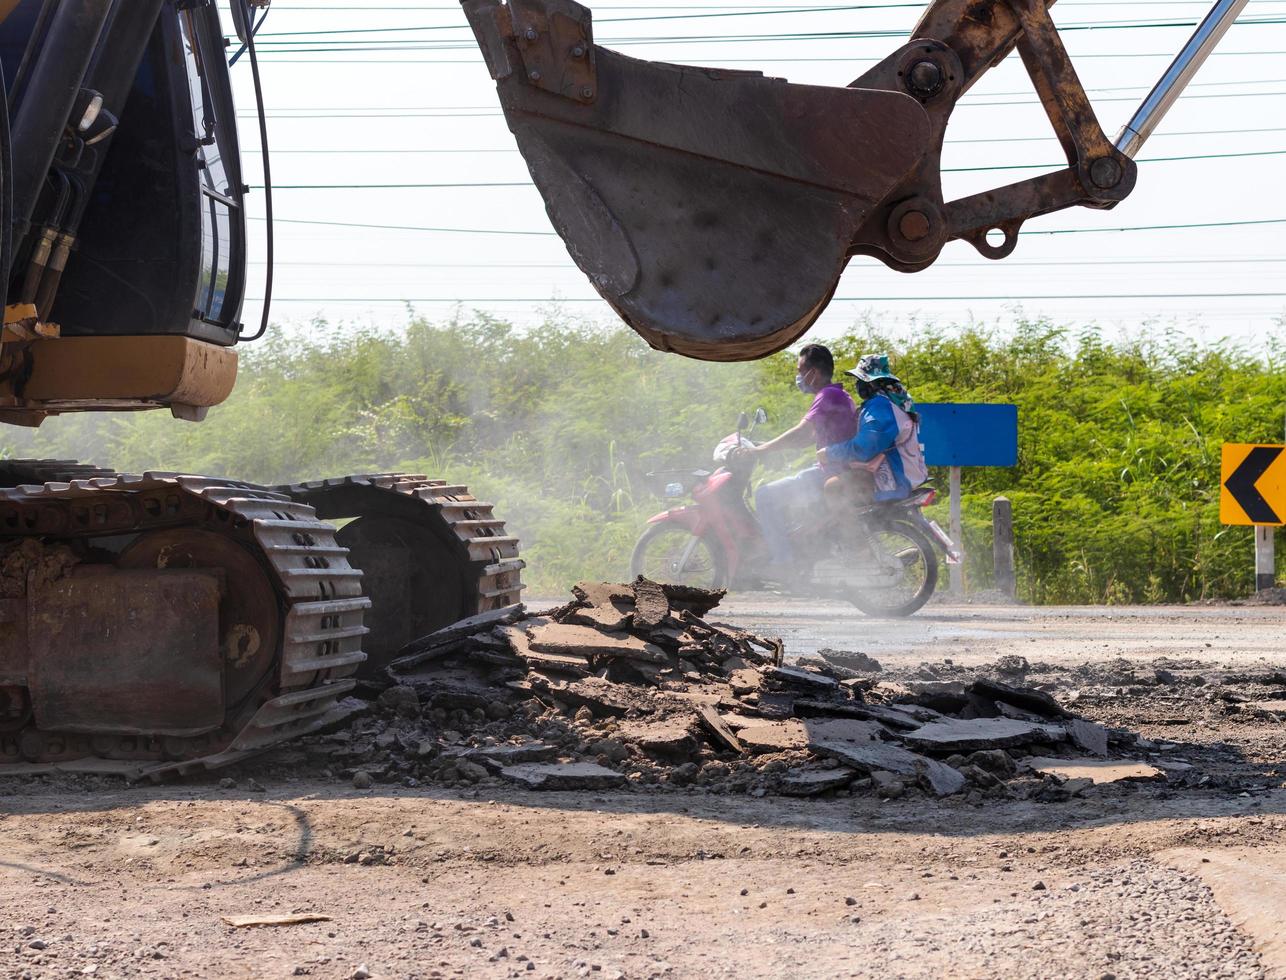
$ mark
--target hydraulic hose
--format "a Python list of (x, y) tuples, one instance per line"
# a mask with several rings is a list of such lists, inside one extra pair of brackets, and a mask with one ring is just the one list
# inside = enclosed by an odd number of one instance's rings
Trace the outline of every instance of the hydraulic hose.
[(13, 164), (12, 143), (9, 122), (9, 106), (2, 64), (0, 64), (0, 293), (0, 307), (8, 305), (9, 276), (12, 263), (13, 233)]
[[(267, 16), (266, 9), (257, 23), (247, 34), (245, 46), (250, 58), (251, 70), (257, 105), (264, 184), (266, 229), (265, 240), (265, 284), (261, 324), (254, 334), (238, 337), (243, 343), (257, 340), (265, 334), (268, 328), (274, 280), (274, 255), (275, 251), (273, 209), (273, 195), (269, 146), (265, 106), (256, 49), (255, 36)], [(232, 0), (237, 3), (246, 3), (246, 0)], [(251, 13), (247, 4), (247, 14)]]

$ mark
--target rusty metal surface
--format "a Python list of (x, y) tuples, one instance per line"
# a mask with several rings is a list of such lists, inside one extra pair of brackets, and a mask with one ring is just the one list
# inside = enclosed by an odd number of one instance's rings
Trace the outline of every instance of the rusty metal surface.
[(596, 58), (593, 46), (591, 17), (587, 9), (572, 0), (510, 0), (513, 33), (528, 83), (536, 88), (584, 103), (593, 102), (597, 92)]
[(10, 596), (0, 595), (0, 686), (10, 685), (21, 686), (26, 684), (27, 652), (27, 603), (24, 595)]
[(218, 627), (220, 585), (215, 577), (202, 571), (137, 570), (123, 571), (106, 566), (89, 566), (29, 593), (30, 663), (28, 683), (37, 726), (48, 731), (195, 736), (218, 728), (225, 718)]
[[(596, 49), (597, 94), (590, 102), (561, 97), (532, 85), (525, 70), (497, 79), (502, 107), (555, 224), (576, 263), (619, 314), (655, 347), (714, 360), (744, 359), (781, 349), (802, 334), (825, 306), (846, 263), (848, 243), (868, 213), (918, 162), (928, 145), (929, 127), (920, 104), (902, 93), (794, 85), (758, 74), (644, 62), (600, 47)], [(483, 0), (470, 0), (470, 18), (486, 49), (494, 50), (498, 39), (486, 32), (504, 20)], [(519, 11), (511, 5), (510, 62), (524, 65), (519, 27), (528, 9), (551, 6), (545, 0), (526, 0)], [(895, 144), (881, 138), (888, 131), (902, 134)]]
[[(362, 619), (370, 604), (361, 590), (361, 572), (348, 564), (346, 550), (335, 543), (333, 526), (317, 519), (311, 508), (263, 487), (188, 476), (148, 474), (141, 476), (108, 476), (0, 490), (0, 554), (19, 548), (43, 549), (54, 557), (42, 587), (80, 573), (54, 562), (72, 544), (82, 556), (97, 543), (138, 534), (162, 543), (169, 532), (182, 532), (164, 548), (139, 547), (151, 560), (213, 562), (218, 568), (201, 570), (156, 569), (120, 571), (98, 564), (93, 574), (197, 576), (218, 588), (236, 574), (237, 563), (228, 561), (226, 549), (196, 547), (200, 532), (214, 532), (248, 553), (267, 578), (279, 614), (280, 638), (273, 645), (268, 671), (237, 704), (228, 699), (229, 657), (235, 658), (250, 648), (227, 642), (226, 619), (213, 618), (215, 675), (225, 691), (217, 727), (197, 735), (123, 732), (112, 716), (104, 714), (105, 727), (75, 731), (26, 720), (0, 725), (0, 765), (98, 766), (156, 777), (226, 764), (325, 724), (345, 714), (338, 702), (355, 687), (350, 675), (364, 659)], [(44, 669), (45, 648), (33, 654), (29, 676)], [(183, 648), (170, 648), (175, 671), (188, 655)], [(189, 716), (184, 727), (190, 731), (209, 719)], [(22, 709), (5, 708), (6, 719)], [(229, 606), (232, 620), (245, 621)], [(110, 678), (98, 690), (112, 690)]]
[[(492, 72), (510, 126), (559, 234), (579, 267), (623, 319), (655, 347), (714, 361), (762, 357), (797, 339), (826, 307), (850, 255), (869, 255), (902, 272), (928, 268), (950, 239), (966, 239), (988, 258), (1011, 253), (1024, 220), (1074, 205), (1109, 209), (1130, 193), (1136, 176), (1134, 165), (1107, 141), (1042, 0), (938, 0), (923, 14), (908, 42), (845, 89), (798, 85), (752, 73), (642, 62), (593, 45), (588, 11), (567, 0), (465, 0), (464, 8)], [(943, 135), (959, 98), (1017, 47), (1068, 158), (1068, 169), (949, 203), (942, 197), (940, 163)], [(577, 25), (560, 31), (545, 30), (559, 12)], [(1006, 233), (1002, 244), (988, 245), (985, 235), (996, 228)]]
[(249, 550), (225, 536), (204, 529), (178, 528), (143, 533), (122, 552), (115, 565), (122, 569), (207, 569), (217, 574), (221, 593), (216, 634), (227, 704), (239, 704), (256, 689), (272, 669), (280, 641), (281, 623), (277, 600), (270, 577)]
[[(1021, 226), (1030, 218), (1076, 205), (1111, 208), (1133, 190), (1136, 168), (1106, 139), (1043, 0), (942, 0), (925, 13), (915, 31), (915, 39), (855, 81), (854, 86), (902, 87), (912, 92), (916, 68), (938, 74), (944, 80), (939, 88), (917, 92), (935, 129), (934, 148), (915, 175), (897, 188), (854, 239), (852, 253), (872, 256), (901, 271), (918, 271), (931, 265), (947, 242), (956, 238), (971, 243), (985, 258), (1002, 259), (1015, 251)], [(1068, 159), (1068, 168), (946, 203), (941, 191), (940, 150), (945, 131), (959, 98), (986, 72), (1017, 48)], [(904, 219), (909, 211), (923, 220), (916, 236), (908, 235)], [(1002, 231), (1003, 240), (989, 244), (987, 234)]]

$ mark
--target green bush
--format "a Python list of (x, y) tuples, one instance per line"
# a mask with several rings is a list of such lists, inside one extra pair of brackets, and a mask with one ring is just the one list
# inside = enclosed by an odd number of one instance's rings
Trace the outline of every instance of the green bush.
[[(620, 577), (646, 517), (660, 508), (658, 469), (706, 467), (713, 444), (732, 429), (738, 411), (767, 407), (772, 435), (798, 420), (806, 401), (793, 389), (794, 356), (786, 353), (753, 364), (703, 364), (650, 351), (630, 330), (576, 322), (553, 310), (541, 328), (523, 331), (481, 314), (437, 324), (414, 318), (403, 331), (342, 329), (317, 321), (309, 334), (279, 334), (244, 351), (237, 393), (201, 426), (177, 422), (162, 413), (56, 418), (37, 433), (7, 431), (7, 454), (76, 457), (130, 470), (179, 469), (264, 482), (282, 482), (349, 472), (410, 470), (467, 482), (522, 535), (533, 593), (560, 594), (578, 577)], [(1165, 333), (1113, 344), (1092, 329), (1074, 333), (1044, 320), (1020, 320), (1008, 330), (927, 328), (910, 338), (885, 337), (865, 325), (831, 344), (844, 366), (866, 350), (888, 350), (919, 401), (1014, 402), (1021, 412), (1018, 467), (965, 472), (964, 514), (970, 586), (990, 585), (990, 501), (1000, 493), (1013, 500), (1021, 595), (1035, 602), (1161, 602), (1243, 594), (1252, 587), (1250, 532), (1219, 525), (1219, 446), (1226, 441), (1280, 441), (1286, 386), (1282, 345), (1272, 343), (1262, 356)], [(781, 461), (783, 471), (807, 458)], [(945, 525), (945, 504), (933, 513)]]

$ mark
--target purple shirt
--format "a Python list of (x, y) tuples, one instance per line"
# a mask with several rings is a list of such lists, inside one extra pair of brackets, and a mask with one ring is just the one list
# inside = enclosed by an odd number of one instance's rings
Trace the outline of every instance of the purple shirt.
[(847, 442), (855, 436), (857, 431), (857, 411), (853, 400), (839, 383), (831, 383), (817, 393), (811, 406), (803, 419), (813, 423), (816, 446), (821, 449), (839, 442)]

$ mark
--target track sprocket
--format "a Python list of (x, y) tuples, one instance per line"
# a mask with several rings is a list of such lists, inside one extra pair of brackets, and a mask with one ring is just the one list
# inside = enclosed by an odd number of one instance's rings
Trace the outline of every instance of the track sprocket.
[(350, 549), (350, 561), (365, 573), (364, 586), (374, 605), (367, 622), (371, 632), (364, 645), (369, 658), (363, 672), (380, 671), (406, 643), (469, 616), (518, 603), (522, 589), (518, 539), (508, 534), (504, 522), (495, 517), (493, 506), (474, 497), (466, 486), (411, 473), (349, 475), (332, 479), (274, 487), (298, 502), (312, 507), (323, 520), (347, 521), (336, 534), (339, 542)]

